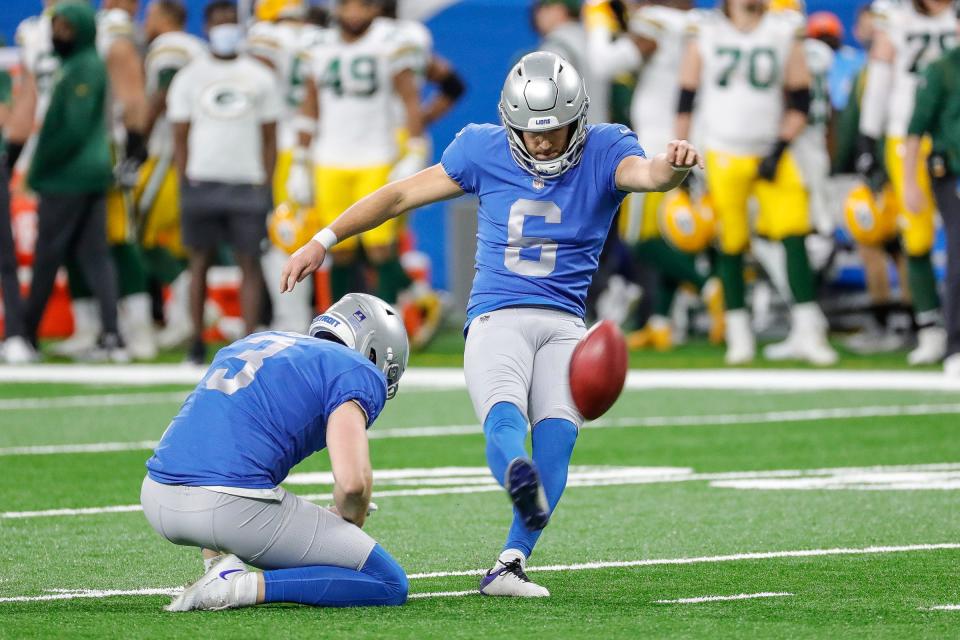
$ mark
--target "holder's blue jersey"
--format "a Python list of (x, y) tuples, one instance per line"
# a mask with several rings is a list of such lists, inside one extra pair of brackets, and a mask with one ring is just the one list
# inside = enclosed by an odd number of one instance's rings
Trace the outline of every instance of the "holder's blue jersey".
[(337, 343), (293, 333), (265, 332), (248, 336), (219, 351), (204, 378), (185, 401), (178, 415), (174, 418), (147, 464), (149, 477), (165, 484), (269, 489), (278, 486), (295, 464), (326, 446), (326, 423), (332, 411), (352, 399), (366, 412), (369, 427), (379, 415), (386, 400), (386, 378), (374, 364), (355, 351)]
[(583, 318), (585, 311), (585, 298), (615, 213), (626, 194), (615, 186), (615, 172), (621, 161), (631, 155), (645, 157), (634, 132), (618, 124), (588, 125), (584, 151), (580, 163), (557, 178), (541, 181), (519, 167), (512, 157), (504, 127), (492, 125), (467, 125), (444, 152), (441, 161), (444, 170), (464, 191), (479, 196), (476, 271), (467, 311), (467, 327), (476, 315), (507, 307), (530, 306), (556, 308)]

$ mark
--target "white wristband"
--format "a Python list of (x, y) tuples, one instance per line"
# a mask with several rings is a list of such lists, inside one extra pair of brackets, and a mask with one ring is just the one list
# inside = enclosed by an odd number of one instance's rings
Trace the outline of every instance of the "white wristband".
[(328, 226), (314, 235), (312, 239), (322, 245), (327, 251), (339, 241), (336, 235)]

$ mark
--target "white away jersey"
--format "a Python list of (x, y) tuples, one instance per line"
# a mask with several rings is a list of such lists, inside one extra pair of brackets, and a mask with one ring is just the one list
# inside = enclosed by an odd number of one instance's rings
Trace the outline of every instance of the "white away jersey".
[(764, 155), (778, 136), (784, 107), (783, 85), (786, 62), (793, 45), (803, 36), (802, 16), (793, 12), (767, 12), (756, 27), (749, 33), (739, 32), (720, 10), (703, 13), (695, 31), (703, 63), (698, 102), (698, 124), (702, 123), (704, 146), (708, 149), (743, 155)]
[(23, 66), (34, 78), (37, 94), (35, 113), (35, 120), (38, 126), (42, 121), (48, 108), (56, 73), (60, 66), (59, 59), (53, 53), (51, 39), (51, 16), (46, 12), (40, 15), (28, 18), (19, 24), (15, 36), (15, 41), (21, 52)]
[(360, 167), (390, 164), (396, 159), (395, 129), (398, 125), (394, 107), (394, 76), (411, 66), (403, 51), (403, 39), (392, 21), (375, 21), (361, 38), (351, 43), (344, 42), (338, 30), (329, 30), (324, 40), (309, 51), (310, 72), (318, 87), (320, 116), (318, 141), (316, 147), (317, 162), (323, 165), (345, 167)]
[[(205, 55), (207, 50), (204, 42), (196, 37), (181, 31), (163, 33), (151, 42), (145, 59), (146, 91), (148, 98), (168, 88), (174, 75), (197, 57)], [(173, 145), (171, 127), (165, 115), (161, 115), (154, 125), (149, 142), (149, 151), (151, 156), (156, 157), (172, 155)]]
[(887, 33), (896, 49), (886, 131), (887, 136), (905, 137), (913, 110), (918, 78), (928, 64), (953, 47), (956, 41), (956, 19), (952, 8), (948, 8), (936, 16), (924, 15), (917, 12), (910, 2), (894, 6), (884, 3), (880, 7), (873, 5), (877, 16), (876, 25)]
[(679, 72), (686, 43), (686, 36), (694, 13), (659, 5), (650, 5), (643, 7), (634, 14), (630, 23), (630, 32), (656, 42), (656, 51), (649, 57), (644, 59), (631, 103), (631, 123), (645, 149), (651, 150), (655, 153), (663, 149), (674, 137), (677, 103), (679, 95)]

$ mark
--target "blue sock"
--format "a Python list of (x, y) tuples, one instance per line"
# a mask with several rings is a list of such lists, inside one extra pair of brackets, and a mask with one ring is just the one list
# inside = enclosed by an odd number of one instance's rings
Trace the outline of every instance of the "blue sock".
[(527, 432), (527, 419), (516, 406), (508, 402), (501, 402), (494, 405), (490, 410), (484, 422), (483, 428), (486, 440), (486, 454), (489, 468), (497, 482), (504, 485), (505, 472), (509, 462), (518, 457), (524, 457), (528, 455), (525, 448), (525, 444)]
[(407, 600), (408, 580), (401, 566), (377, 543), (360, 571), (334, 566), (311, 566), (267, 571), (263, 572), (265, 587), (265, 602), (278, 602), (297, 603), (314, 606), (337, 607), (368, 606), (400, 606)]
[[(548, 418), (536, 424), (532, 431), (533, 449), (533, 459), (537, 466), (543, 488), (552, 514), (566, 486), (569, 465), (577, 435), (577, 428), (571, 421), (554, 418)], [(529, 531), (515, 511), (513, 522), (504, 549), (518, 549), (529, 557), (542, 531)]]

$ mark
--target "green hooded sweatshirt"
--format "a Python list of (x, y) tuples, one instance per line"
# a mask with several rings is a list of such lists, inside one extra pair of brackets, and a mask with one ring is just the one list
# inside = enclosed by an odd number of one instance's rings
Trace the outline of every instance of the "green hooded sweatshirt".
[(95, 48), (96, 27), (94, 10), (85, 2), (70, 1), (58, 4), (54, 10), (54, 17), (59, 17), (70, 23), (75, 33), (75, 43), (72, 51), (63, 58), (27, 177), (29, 187), (38, 193), (69, 194), (105, 192), (113, 181), (113, 171), (106, 126), (106, 106), (108, 83), (106, 69)]

